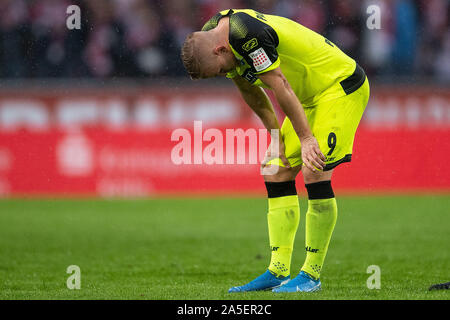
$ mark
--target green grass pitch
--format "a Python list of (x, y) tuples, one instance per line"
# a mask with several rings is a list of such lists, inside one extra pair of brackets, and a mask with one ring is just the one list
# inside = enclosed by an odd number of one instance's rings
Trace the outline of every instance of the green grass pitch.
[[(266, 217), (266, 198), (204, 198), (190, 199), (174, 198), (139, 200), (23, 200), (0, 200), (0, 299), (273, 299), (450, 299), (450, 290), (426, 291), (431, 284), (450, 281), (450, 195), (430, 196), (398, 196), (338, 197), (339, 214), (336, 227), (322, 274), (322, 291), (310, 294), (276, 294), (269, 292), (227, 294), (228, 287), (243, 284), (265, 271), (270, 258)], [(300, 201), (301, 219), (294, 250), (292, 268), (295, 276), (304, 260), (304, 240), (306, 201), (303, 196)], [(69, 265), (78, 265), (81, 270), (81, 290), (69, 290), (66, 286), (67, 275), (66, 270)], [(366, 282), (369, 276), (366, 272), (369, 265), (378, 265), (381, 270), (381, 289), (367, 289)]]

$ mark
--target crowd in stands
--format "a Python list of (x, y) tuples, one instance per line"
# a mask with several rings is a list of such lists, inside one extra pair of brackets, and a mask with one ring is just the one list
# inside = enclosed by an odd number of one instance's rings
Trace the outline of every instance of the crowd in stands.
[[(439, 80), (450, 80), (450, 1), (444, 0), (194, 0), (0, 0), (0, 78), (70, 78), (74, 77), (99, 78), (125, 77), (152, 78), (163, 76), (186, 76), (179, 55), (180, 49), (187, 34), (199, 30), (210, 17), (219, 11), (229, 8), (251, 8), (267, 14), (281, 15), (294, 20), (324, 35), (361, 64), (369, 75), (419, 77), (432, 77)], [(81, 29), (69, 30), (66, 25), (67, 7), (74, 4), (81, 8)], [(366, 23), (371, 14), (367, 12), (367, 7), (374, 4), (380, 8), (381, 29), (369, 29)]]

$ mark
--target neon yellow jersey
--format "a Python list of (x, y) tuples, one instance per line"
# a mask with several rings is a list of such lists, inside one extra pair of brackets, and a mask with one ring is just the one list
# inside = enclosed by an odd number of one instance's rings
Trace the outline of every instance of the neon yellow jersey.
[(249, 9), (230, 9), (221, 12), (211, 18), (203, 27), (202, 32), (215, 28), (222, 17), (228, 16), (230, 20), (229, 44), (240, 64), (236, 69), (227, 74), (227, 77), (232, 78), (239, 74), (254, 85), (264, 87), (263, 83), (258, 79), (257, 75), (280, 67), (301, 103), (305, 107), (313, 107), (320, 101), (330, 100), (346, 95), (340, 82), (353, 74), (356, 68), (356, 62), (344, 53), (334, 44), (319, 34), (289, 19), (279, 16), (263, 14)]

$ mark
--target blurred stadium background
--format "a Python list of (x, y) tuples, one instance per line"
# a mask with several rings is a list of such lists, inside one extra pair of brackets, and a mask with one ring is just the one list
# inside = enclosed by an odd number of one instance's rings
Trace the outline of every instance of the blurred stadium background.
[[(199, 29), (210, 16), (222, 9), (232, 7), (250, 7), (260, 11), (282, 15), (298, 21), (329, 38), (360, 63), (367, 72), (372, 88), (371, 99), (356, 139), (355, 155), (349, 171), (346, 164), (336, 175), (336, 188), (351, 191), (415, 190), (446, 191), (450, 190), (450, 171), (447, 161), (450, 151), (450, 53), (449, 0), (350, 1), (299, 1), (293, 0), (235, 1), (193, 0), (179, 1), (135, 0), (129, 1), (1, 0), (0, 8), (0, 193), (4, 196), (27, 195), (61, 195), (142, 196), (171, 193), (231, 192), (264, 193), (257, 165), (205, 165), (177, 166), (168, 161), (174, 143), (169, 140), (174, 127), (192, 129), (194, 119), (203, 121), (203, 125), (223, 128), (260, 127), (260, 123), (249, 111), (229, 81), (192, 82), (187, 78), (179, 57), (180, 47), (188, 33)], [(80, 5), (82, 16), (82, 30), (68, 30), (66, 8), (72, 4)], [(366, 7), (376, 3), (381, 9), (381, 30), (368, 30)]]
[[(24, 249), (36, 240), (49, 240), (44, 233), (34, 238), (36, 230), (20, 224), (21, 200), (9, 201), (8, 198), (73, 197), (135, 197), (236, 195), (260, 197), (258, 217), (264, 218), (265, 189), (258, 165), (174, 165), (169, 157), (176, 142), (171, 141), (171, 134), (175, 128), (185, 128), (193, 132), (193, 120), (202, 120), (204, 128), (261, 128), (261, 124), (245, 105), (230, 81), (219, 79), (192, 82), (188, 79), (179, 57), (180, 48), (187, 34), (200, 28), (209, 17), (226, 8), (252, 8), (258, 11), (289, 17), (324, 35), (357, 61), (367, 72), (371, 86), (371, 98), (356, 137), (352, 163), (343, 165), (336, 171), (334, 185), (337, 195), (356, 195), (425, 194), (430, 196), (420, 209), (438, 212), (428, 230), (447, 237), (439, 238), (443, 242), (423, 241), (424, 245), (435, 246), (435, 268), (448, 267), (448, 251), (441, 247), (448, 237), (450, 195), (450, 6), (449, 0), (322, 0), (102, 0), (88, 1), (44, 0), (0, 0), (0, 187), (3, 235), (9, 235), (10, 247)], [(39, 206), (38, 201), (22, 211), (36, 209), (37, 214), (84, 237), (82, 226), (74, 232), (69, 220), (62, 222), (49, 217), (52, 211), (74, 210), (90, 221), (82, 212), (94, 214), (89, 205), (79, 207), (74, 203)], [(366, 27), (367, 7), (373, 3), (381, 7), (381, 30), (370, 30)], [(68, 30), (66, 8), (74, 3), (81, 8), (81, 30)], [(99, 211), (106, 213), (121, 209), (125, 216), (116, 221), (125, 223), (127, 212), (136, 208), (132, 204), (118, 208), (100, 206)], [(3, 264), (22, 257), (3, 247)], [(385, 204), (385, 209), (396, 202), (394, 197), (388, 201), (372, 200), (373, 206)], [(10, 284), (2, 284), (12, 298), (14, 277), (9, 276)], [(23, 247), (12, 242), (22, 234), (27, 236)], [(182, 204), (176, 204), (173, 210), (184, 220)], [(149, 210), (159, 212), (161, 204), (148, 203)], [(415, 225), (420, 224), (420, 212), (410, 218)], [(0, 269), (0, 274), (8, 279), (7, 269)], [(195, 222), (195, 209), (187, 210)], [(43, 228), (41, 232), (52, 234), (55, 230)], [(298, 183), (300, 193), (304, 194), (302, 183)], [(35, 227), (44, 221), (33, 220)], [(140, 216), (129, 223), (139, 223)], [(260, 232), (264, 238), (264, 221)], [(65, 239), (62, 233), (54, 239)], [(393, 215), (390, 222), (399, 222)], [(154, 225), (161, 226), (158, 219)]]

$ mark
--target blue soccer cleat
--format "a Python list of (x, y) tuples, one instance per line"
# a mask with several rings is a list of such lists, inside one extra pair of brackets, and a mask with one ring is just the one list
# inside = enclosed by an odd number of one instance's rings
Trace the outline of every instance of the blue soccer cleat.
[(255, 279), (248, 283), (244, 285), (230, 288), (228, 292), (230, 293), (237, 292), (259, 291), (260, 290), (270, 290), (280, 286), (288, 282), (291, 276), (281, 277), (277, 277), (272, 273), (268, 269), (267, 271)]
[(321, 290), (321, 283), (319, 279), (316, 280), (306, 273), (302, 271), (293, 279), (287, 283), (279, 287), (272, 290), (272, 291), (277, 293), (292, 292), (312, 292)]

